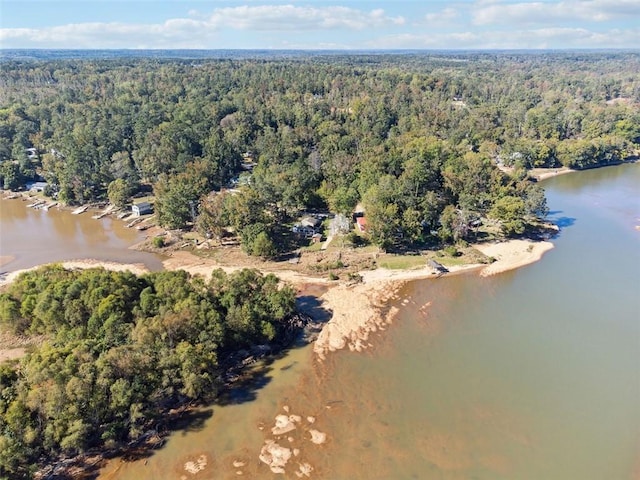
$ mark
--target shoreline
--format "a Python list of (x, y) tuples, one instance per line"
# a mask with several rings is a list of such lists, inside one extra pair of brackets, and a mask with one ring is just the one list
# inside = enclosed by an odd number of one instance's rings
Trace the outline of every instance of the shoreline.
[(69, 270), (78, 269), (86, 269), (100, 267), (113, 271), (130, 271), (136, 275), (140, 275), (151, 272), (144, 264), (140, 263), (131, 264), (108, 261), (104, 261), (95, 259), (77, 259), (65, 261), (45, 263), (33, 266), (28, 268), (16, 270), (8, 272), (0, 277), (0, 288), (12, 283), (21, 273), (29, 272), (48, 265), (60, 265), (64, 268)]
[[(437, 274), (427, 266), (416, 269), (394, 270), (380, 268), (358, 272), (362, 280), (356, 283), (337, 282), (302, 274), (291, 270), (259, 269), (264, 274), (272, 273), (293, 286), (301, 296), (312, 285), (319, 285), (326, 289), (318, 298), (323, 310), (330, 312), (332, 316), (323, 326), (312, 348), (321, 361), (330, 352), (347, 348), (352, 351), (360, 351), (371, 346), (368, 340), (371, 333), (385, 329), (392, 322), (396, 312), (392, 309), (384, 311), (387, 304), (407, 282), (432, 278), (437, 278)], [(472, 245), (480, 252), (495, 259), (492, 264), (469, 264), (450, 267), (447, 275), (476, 272), (483, 278), (516, 269), (538, 261), (553, 247), (552, 242), (515, 239), (494, 243)], [(186, 251), (176, 251), (161, 263), (165, 270), (184, 270), (192, 274), (209, 278), (212, 271), (219, 269), (229, 273), (245, 268), (241, 266), (223, 266), (212, 260), (204, 259)], [(67, 269), (82, 269), (100, 267), (115, 271), (130, 271), (138, 276), (150, 271), (144, 264), (129, 264), (88, 259), (57, 262)], [(11, 283), (20, 273), (37, 269), (45, 264), (26, 269), (13, 271), (0, 278), (0, 287)]]
[[(372, 345), (368, 342), (369, 334), (384, 329), (393, 322), (397, 309), (391, 308), (385, 313), (384, 308), (389, 301), (393, 299), (405, 284), (412, 281), (439, 277), (427, 267), (419, 269), (398, 271), (381, 269), (362, 272), (363, 282), (355, 285), (341, 284), (329, 289), (320, 299), (324, 308), (332, 312), (332, 317), (324, 326), (314, 345), (314, 351), (320, 360), (325, 359), (328, 353), (348, 347), (352, 351), (360, 351)], [(552, 242), (515, 239), (497, 243), (473, 245), (481, 252), (497, 260), (489, 265), (477, 264), (469, 264), (450, 268), (446, 275), (477, 272), (482, 278), (513, 270), (539, 261), (545, 253), (554, 247)]]
[[(374, 346), (370, 338), (372, 334), (386, 330), (397, 317), (399, 307), (389, 306), (389, 302), (396, 299), (399, 292), (408, 282), (439, 277), (428, 265), (418, 268), (393, 270), (382, 268), (360, 271), (360, 281), (338, 282), (324, 278), (307, 275), (290, 270), (259, 268), (262, 274), (275, 274), (281, 281), (291, 284), (297, 293), (297, 297), (310, 296), (315, 297), (321, 310), (330, 314), (325, 324), (319, 318), (315, 319), (322, 328), (310, 347), (314, 352), (309, 352), (311, 364), (317, 366), (326, 360), (331, 352), (348, 349), (352, 352), (360, 352)], [(516, 269), (540, 260), (553, 246), (551, 242), (518, 239), (472, 246), (482, 253), (495, 259), (491, 264), (468, 264), (449, 267), (446, 275), (475, 274), (484, 277)], [(170, 271), (184, 270), (193, 275), (208, 278), (214, 270), (220, 269), (228, 273), (247, 268), (241, 265), (223, 266), (214, 260), (202, 258), (187, 251), (175, 251), (162, 262), (163, 269)], [(85, 269), (99, 267), (114, 271), (129, 271), (139, 276), (151, 271), (143, 264), (131, 264), (91, 259), (79, 259), (63, 262), (52, 262), (68, 269)], [(17, 361), (28, 352), (30, 348), (20, 345), (0, 345), (0, 361)], [(278, 445), (267, 439), (260, 453), (260, 460), (268, 464), (280, 450)], [(36, 269), (44, 265), (39, 265), (30, 268), (11, 272), (0, 278), (0, 289), (15, 279), (20, 273)], [(311, 429), (305, 424), (306, 431), (312, 435), (312, 443), (320, 444), (326, 442), (326, 433)], [(104, 455), (91, 456), (97, 463), (105, 459)], [(276, 428), (278, 420), (283, 414), (276, 417)], [(322, 439), (314, 440), (314, 434)], [(6, 262), (11, 258), (1, 258)], [(287, 418), (298, 418), (292, 415)]]

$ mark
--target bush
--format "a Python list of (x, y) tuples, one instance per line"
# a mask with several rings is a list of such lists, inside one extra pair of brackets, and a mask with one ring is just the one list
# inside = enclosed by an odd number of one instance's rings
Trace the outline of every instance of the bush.
[(360, 274), (356, 273), (349, 273), (348, 276), (350, 282), (355, 283), (362, 283), (363, 279), (363, 278)]
[(358, 247), (366, 245), (366, 240), (361, 236), (355, 232), (351, 232), (345, 235), (345, 240), (346, 242), (354, 247)]
[(163, 237), (154, 237), (152, 241), (154, 247), (157, 248), (163, 248), (165, 245), (165, 241)]
[(276, 247), (274, 243), (267, 233), (263, 231), (259, 233), (253, 242), (251, 252), (252, 255), (260, 257), (265, 260), (271, 259), (276, 255), (277, 251)]
[(328, 276), (329, 280), (334, 281), (338, 280), (339, 278), (339, 276), (333, 272), (330, 272)]
[(452, 257), (457, 257), (461, 255), (461, 254), (457, 249), (456, 247), (451, 245), (444, 248), (445, 253), (448, 255)]

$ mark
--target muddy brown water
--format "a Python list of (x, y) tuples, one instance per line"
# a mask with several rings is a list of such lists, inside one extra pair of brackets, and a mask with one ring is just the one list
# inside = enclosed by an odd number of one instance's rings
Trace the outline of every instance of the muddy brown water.
[[(136, 461), (111, 460), (100, 472), (99, 479), (171, 479), (294, 478), (299, 463), (307, 462), (315, 468), (310, 478), (339, 479), (615, 479), (634, 479), (640, 464), (640, 230), (640, 165), (634, 164), (566, 175), (545, 181), (552, 218), (563, 230), (553, 242), (557, 247), (536, 264), (485, 279), (473, 274), (412, 282), (402, 290), (395, 304), (400, 310), (391, 327), (372, 337), (373, 347), (362, 353), (336, 352), (322, 364), (315, 360), (310, 347), (296, 348), (256, 372), (245, 385), (222, 403), (206, 408), (192, 422), (170, 435), (163, 447)], [(297, 429), (277, 440), (281, 445), (300, 452), (288, 462), (286, 475), (274, 475), (257, 457), (277, 414), (285, 413), (284, 406), (302, 417)], [(327, 434), (327, 443), (318, 446), (309, 441), (311, 427)], [(192, 474), (184, 466), (203, 468)]]
[(156, 255), (127, 248), (145, 239), (144, 233), (132, 228), (126, 228), (125, 222), (108, 216), (101, 219), (90, 218), (95, 212), (86, 212), (75, 216), (68, 210), (61, 210), (56, 207), (51, 208), (47, 211), (27, 208), (32, 201), (18, 199), (0, 199), (0, 256), (13, 258), (0, 266), (1, 273), (32, 267), (41, 264), (68, 260), (85, 259), (93, 259), (125, 263), (142, 263), (152, 270), (159, 270), (163, 267), (160, 258)]
[[(295, 478), (299, 463), (307, 462), (315, 467), (311, 478), (334, 479), (605, 479), (633, 479), (640, 463), (640, 235), (640, 165), (625, 165), (557, 177), (545, 182), (553, 220), (564, 228), (554, 242), (557, 247), (536, 264), (489, 278), (469, 274), (408, 283), (395, 303), (401, 309), (392, 326), (372, 339), (374, 347), (362, 353), (336, 352), (323, 363), (316, 362), (309, 347), (297, 349), (268, 366), (263, 378), (235, 403), (211, 406), (211, 416), (193, 428), (173, 434), (164, 447), (143, 460), (133, 462), (111, 461), (102, 472), (101, 479), (174, 479)], [(289, 462), (285, 476), (273, 474), (257, 458), (277, 414), (284, 413), (284, 405), (303, 418), (296, 431), (277, 440), (283, 446), (301, 451)], [(310, 427), (328, 434), (327, 444), (315, 445), (310, 442)], [(205, 458), (207, 465), (195, 475), (186, 471), (184, 465)], [(305, 417), (314, 416), (313, 425)]]

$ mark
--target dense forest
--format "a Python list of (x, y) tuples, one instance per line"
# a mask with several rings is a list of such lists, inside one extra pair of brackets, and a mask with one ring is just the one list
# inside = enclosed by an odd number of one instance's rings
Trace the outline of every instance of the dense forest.
[[(167, 228), (195, 228), (212, 239), (233, 233), (249, 254), (269, 257), (289, 248), (287, 233), (303, 211), (351, 215), (358, 204), (365, 210), (368, 238), (385, 250), (455, 242), (468, 237), (475, 226), (487, 219), (497, 222), (505, 235), (519, 234), (548, 212), (543, 189), (527, 175), (531, 168), (584, 168), (617, 163), (638, 152), (640, 140), (640, 54), (629, 52), (501, 53), (330, 54), (174, 59), (151, 57), (4, 59), (0, 79), (0, 187), (18, 190), (34, 179), (47, 181), (46, 194), (70, 205), (108, 201), (123, 208), (136, 196), (153, 193), (157, 220)], [(42, 337), (42, 345), (15, 365), (0, 364), (0, 477), (27, 478), (44, 459), (83, 452), (93, 447), (116, 447), (141, 437), (163, 413), (177, 405), (214, 398), (222, 383), (227, 360), (237, 351), (281, 340), (291, 328), (295, 293), (272, 276), (246, 269), (230, 276), (216, 271), (209, 283), (182, 272), (151, 273), (140, 277), (97, 269), (76, 272), (53, 266), (23, 274), (0, 294), (0, 328), (17, 334)]]
[(58, 266), (50, 266), (23, 274), (0, 295), (0, 328), (26, 335), (40, 335), (45, 339), (39, 348), (22, 359), (18, 367), (0, 363), (0, 478), (28, 478), (44, 460), (60, 455), (73, 455), (93, 447), (113, 448), (137, 439), (156, 424), (170, 408), (192, 401), (205, 401), (214, 398), (223, 383), (226, 360), (235, 352), (255, 346), (280, 342), (296, 329), (292, 320), (295, 307), (294, 289), (281, 286), (276, 276), (245, 270), (229, 275), (217, 270), (209, 282), (190, 277), (185, 271), (152, 273), (143, 276), (97, 269), (70, 271)]
[(194, 225), (210, 237), (233, 231), (249, 253), (267, 256), (283, 248), (284, 226), (303, 211), (313, 209), (350, 215), (358, 203), (365, 208), (371, 240), (385, 249), (465, 239), (470, 225), (487, 216), (501, 223), (505, 235), (521, 233), (529, 221), (547, 213), (543, 190), (528, 178), (526, 170), (537, 167), (585, 168), (619, 162), (637, 150), (640, 138), (640, 55), (633, 52), (503, 53), (326, 55), (279, 57), (188, 59), (139, 58), (27, 60), (4, 60), (0, 87), (0, 181), (5, 188), (20, 188), (26, 180), (41, 176), (49, 183), (48, 193), (71, 205), (104, 199), (125, 206), (136, 193), (152, 186), (159, 223), (171, 229)]

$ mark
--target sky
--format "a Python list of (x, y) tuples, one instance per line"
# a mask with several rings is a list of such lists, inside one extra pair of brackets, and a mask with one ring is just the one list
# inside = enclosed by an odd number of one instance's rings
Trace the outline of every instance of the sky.
[(640, 0), (545, 0), (529, 1), (507, 0), (387, 0), (383, 1), (347, 0), (326, 1), (226, 0), (0, 0), (0, 48), (126, 49), (354, 49), (359, 50), (400, 49), (614, 49), (624, 48), (640, 49)]

